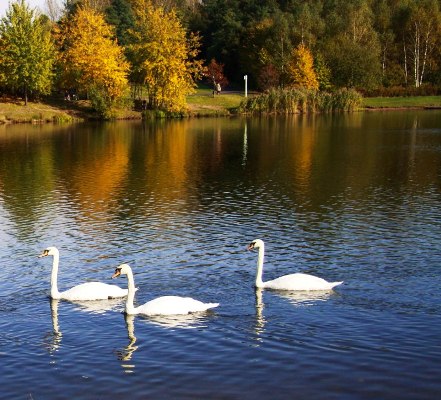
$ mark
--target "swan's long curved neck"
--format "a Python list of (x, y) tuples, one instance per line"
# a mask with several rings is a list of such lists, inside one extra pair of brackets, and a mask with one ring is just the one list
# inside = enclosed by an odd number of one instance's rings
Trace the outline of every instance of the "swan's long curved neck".
[(51, 275), (51, 290), (50, 294), (51, 298), (56, 299), (60, 299), (60, 292), (58, 291), (57, 280), (58, 275), (59, 257), (59, 253), (55, 253), (53, 256), (53, 263)]
[(263, 271), (264, 255), (264, 245), (262, 244), (259, 248), (258, 252), (257, 269), (255, 284), (256, 288), (263, 288), (264, 284), (262, 280)]
[(134, 279), (132, 271), (128, 271), (127, 275), (128, 283), (128, 293), (126, 301), (126, 313), (130, 315), (131, 314), (135, 314), (134, 299), (135, 294), (136, 290), (135, 288)]

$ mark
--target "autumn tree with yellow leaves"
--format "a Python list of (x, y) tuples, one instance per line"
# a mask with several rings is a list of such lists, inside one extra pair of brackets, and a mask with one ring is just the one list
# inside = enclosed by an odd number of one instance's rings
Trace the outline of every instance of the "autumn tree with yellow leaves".
[(316, 74), (314, 70), (314, 60), (312, 55), (308, 48), (302, 43), (292, 50), (292, 55), (291, 60), (287, 67), (291, 82), (295, 86), (297, 86), (309, 89), (319, 89), (319, 83)]
[(104, 116), (109, 116), (110, 110), (125, 93), (128, 87), (127, 77), (129, 69), (129, 65), (125, 58), (123, 51), (116, 41), (113, 28), (105, 22), (104, 15), (91, 7), (86, 4), (78, 7), (74, 14), (69, 20), (65, 19), (61, 22), (57, 34), (59, 49), (59, 59), (62, 71), (62, 80), (66, 88), (74, 88), (83, 93), (87, 94), (96, 110)]
[(200, 45), (200, 38), (193, 34), (188, 35), (174, 10), (168, 11), (161, 7), (155, 5), (149, 0), (133, 0), (132, 5), (134, 16), (134, 28), (129, 31), (130, 41), (128, 48), (129, 57), (132, 64), (132, 78), (136, 83), (144, 85), (147, 92), (147, 107), (151, 109), (161, 109), (168, 112), (180, 112), (186, 109), (186, 96), (194, 92), (196, 85), (194, 81), (202, 76), (203, 68), (202, 61), (196, 59)]

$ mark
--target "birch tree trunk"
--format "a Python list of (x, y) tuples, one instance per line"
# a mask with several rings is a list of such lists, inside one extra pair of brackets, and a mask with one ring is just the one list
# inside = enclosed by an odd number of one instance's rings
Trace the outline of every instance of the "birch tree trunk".
[[(414, 84), (417, 89), (422, 86), (426, 72), (426, 67), (435, 46), (440, 25), (440, 13), (438, 7), (434, 7), (434, 3), (430, 2), (418, 2), (412, 13), (408, 35), (410, 39), (409, 52), (413, 67)], [(405, 69), (407, 64), (406, 45), (405, 46)]]

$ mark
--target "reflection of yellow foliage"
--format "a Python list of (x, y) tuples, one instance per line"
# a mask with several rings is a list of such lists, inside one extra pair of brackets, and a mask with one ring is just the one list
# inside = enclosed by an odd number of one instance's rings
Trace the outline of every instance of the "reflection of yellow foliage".
[(154, 143), (149, 143), (146, 149), (147, 152), (146, 157), (149, 179), (153, 181), (159, 193), (167, 198), (175, 196), (180, 196), (189, 189), (189, 185), (188, 178), (190, 174), (188, 170), (193, 161), (195, 147), (193, 143), (194, 139), (194, 135), (188, 135), (188, 121), (181, 121), (169, 124), (163, 132), (157, 132)]
[(129, 163), (128, 144), (116, 136), (111, 135), (108, 145), (101, 148), (100, 154), (92, 159), (88, 159), (72, 169), (72, 186), (82, 205), (87, 205), (87, 213), (94, 214), (105, 211), (112, 200), (116, 197), (116, 193), (126, 177)]
[(185, 129), (174, 129), (174, 132), (172, 134), (173, 140), (170, 141), (169, 152), (169, 168), (171, 173), (173, 177), (176, 182), (181, 184), (186, 181), (187, 174), (186, 169), (188, 156), (187, 151), (192, 148), (191, 144), (188, 144), (189, 139), (193, 137), (193, 135), (188, 135)]
[[(296, 178), (301, 181), (305, 181), (304, 183), (311, 180), (310, 179), (312, 165), (313, 153), (314, 152), (316, 139), (314, 127), (309, 124), (305, 123), (301, 131), (301, 135), (298, 136), (299, 140), (298, 142), (294, 142), (295, 152), (296, 153), (294, 157), (295, 163), (295, 170)], [(299, 124), (301, 123), (299, 120)]]

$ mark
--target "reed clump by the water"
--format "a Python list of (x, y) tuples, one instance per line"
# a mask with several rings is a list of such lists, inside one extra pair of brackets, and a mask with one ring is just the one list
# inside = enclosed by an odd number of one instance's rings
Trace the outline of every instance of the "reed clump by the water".
[(249, 97), (243, 100), (239, 107), (239, 112), (251, 114), (261, 113), (278, 114), (294, 114), (298, 113), (302, 114), (331, 112), (342, 111), (353, 111), (362, 105), (362, 95), (353, 89), (342, 89), (332, 92), (326, 92), (312, 89), (296, 88), (289, 88), (287, 89), (272, 89), (264, 93)]

